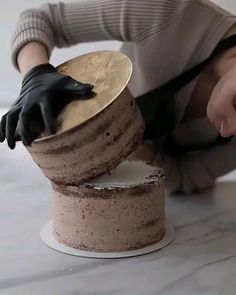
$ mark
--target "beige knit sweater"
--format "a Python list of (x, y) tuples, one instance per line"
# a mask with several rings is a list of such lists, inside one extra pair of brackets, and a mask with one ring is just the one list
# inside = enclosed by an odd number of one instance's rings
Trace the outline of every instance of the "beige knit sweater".
[[(16, 57), (19, 51), (25, 44), (31, 41), (41, 42), (47, 49), (50, 56), (54, 47), (65, 47), (84, 42), (107, 40), (118, 40), (124, 42), (121, 51), (128, 55), (134, 64), (134, 73), (128, 88), (135, 97), (157, 87), (207, 57), (226, 32), (235, 22), (235, 17), (229, 13), (206, 0), (82, 0), (69, 3), (45, 4), (39, 9), (30, 9), (22, 13), (12, 39), (12, 56), (13, 64), (17, 67)], [(211, 186), (216, 178), (236, 168), (236, 159), (234, 155), (236, 148), (236, 143), (234, 139), (229, 143), (209, 149), (203, 152), (187, 153), (175, 157), (164, 154), (164, 165), (166, 170), (168, 187), (172, 191), (181, 190), (189, 192)], [(175, 137), (177, 142), (188, 144), (192, 142), (209, 142), (216, 136), (216, 132), (211, 128), (207, 119), (200, 120), (183, 125), (179, 123), (183, 115), (197, 79), (196, 79), (176, 95), (176, 126)]]

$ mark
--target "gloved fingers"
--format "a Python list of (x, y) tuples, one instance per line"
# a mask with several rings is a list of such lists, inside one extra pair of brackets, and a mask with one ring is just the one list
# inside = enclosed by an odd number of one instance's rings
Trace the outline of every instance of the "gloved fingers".
[(19, 97), (15, 100), (11, 106), (11, 108), (15, 108), (24, 98), (24, 93), (21, 93)]
[(56, 133), (56, 126), (55, 121), (51, 107), (52, 106), (48, 103), (48, 99), (46, 98), (40, 103), (39, 104), (40, 108), (43, 122), (44, 123), (45, 131), (46, 129), (47, 133), (52, 134)]
[[(39, 120), (40, 112), (40, 108), (38, 104), (33, 104), (35, 105), (28, 105), (27, 107), (23, 107), (19, 117), (19, 123), (20, 127), (21, 139), (24, 145), (26, 146), (30, 146), (32, 142), (36, 139), (42, 130), (42, 126), (38, 126), (40, 125), (38, 121)], [(33, 128), (32, 125), (33, 127), (36, 123), (37, 127), (38, 128)]]
[(82, 83), (68, 76), (66, 76), (62, 79), (61, 84), (62, 92), (65, 92), (66, 94), (73, 95), (82, 95), (89, 94), (92, 90), (93, 89), (93, 85), (86, 83)]
[(0, 126), (0, 142), (4, 142), (4, 141), (6, 137), (6, 120), (9, 112), (7, 113), (6, 114), (2, 116)]
[(5, 132), (8, 145), (10, 149), (14, 149), (15, 147), (16, 140), (15, 137), (15, 133), (17, 126), (19, 118), (20, 110), (21, 112), (21, 107), (18, 107), (18, 108), (11, 110), (6, 118), (6, 123)]

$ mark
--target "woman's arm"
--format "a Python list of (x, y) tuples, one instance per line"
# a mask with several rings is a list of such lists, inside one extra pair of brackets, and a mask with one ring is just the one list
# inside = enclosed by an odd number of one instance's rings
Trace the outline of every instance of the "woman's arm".
[[(197, 152), (191, 152), (175, 156), (173, 156), (163, 153), (161, 159), (161, 166), (165, 167), (166, 175), (166, 183), (169, 191), (174, 192), (181, 191), (186, 193), (190, 193), (202, 190), (213, 186), (217, 178), (236, 169), (236, 159), (235, 155), (236, 147), (236, 136), (232, 140), (224, 144), (219, 144), (213, 147)], [(208, 103), (208, 117), (214, 127), (225, 137), (236, 134), (236, 120), (235, 97), (236, 89), (235, 85), (236, 75), (236, 46), (227, 51), (219, 57), (211, 64), (213, 77), (217, 82)], [(159, 163), (160, 155), (157, 156)]]
[(137, 0), (83, 0), (69, 3), (45, 4), (39, 9), (32, 9), (24, 11), (20, 16), (18, 24), (12, 39), (12, 61), (17, 68), (17, 56), (19, 52), (27, 43), (35, 41), (43, 44), (47, 51), (49, 57), (54, 47), (66, 47), (80, 43), (85, 42), (108, 40), (115, 40), (127, 42), (143, 43), (145, 46), (145, 41), (150, 36), (156, 35), (173, 22), (176, 18), (180, 18), (189, 1), (183, 0), (159, 1), (147, 0), (143, 1)]
[(230, 142), (218, 145), (201, 152), (187, 153), (177, 156), (171, 156), (166, 154), (162, 154), (162, 158), (160, 163), (160, 155), (157, 155), (160, 166), (165, 169), (166, 179), (166, 186), (169, 192), (183, 192), (188, 194), (200, 191), (209, 188), (213, 186), (217, 178), (234, 170), (236, 166), (236, 159), (235, 155), (236, 145), (236, 138), (233, 138)]
[(21, 73), (24, 75), (30, 70), (34, 67), (40, 64), (44, 64), (49, 63), (49, 60), (46, 48), (41, 44), (36, 42), (31, 42), (27, 44), (20, 50), (20, 51), (17, 58), (17, 62)]

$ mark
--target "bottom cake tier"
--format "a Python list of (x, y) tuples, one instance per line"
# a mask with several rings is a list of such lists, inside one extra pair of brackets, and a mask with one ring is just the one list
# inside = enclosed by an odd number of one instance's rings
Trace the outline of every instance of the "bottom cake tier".
[(138, 249), (157, 242), (161, 240), (164, 235), (165, 230), (164, 189), (164, 177), (163, 170), (152, 166), (140, 161), (123, 161), (116, 169), (105, 175), (101, 176), (79, 186), (59, 186), (53, 183), (53, 236), (60, 242), (66, 245), (77, 249), (103, 252), (124, 251)]

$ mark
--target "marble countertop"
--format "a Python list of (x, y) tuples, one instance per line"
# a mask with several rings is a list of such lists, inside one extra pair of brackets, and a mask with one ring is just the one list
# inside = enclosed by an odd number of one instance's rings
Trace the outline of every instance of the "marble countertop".
[(166, 208), (167, 214), (176, 229), (175, 241), (167, 247), (157, 252), (142, 256), (125, 259), (111, 259), (106, 260), (82, 258), (66, 255), (55, 251), (47, 247), (40, 241), (39, 234), (41, 228), (51, 217), (50, 183), (44, 178), (23, 147), (19, 143), (15, 151), (9, 151), (4, 143), (0, 147), (0, 161), (1, 165), (0, 174), (0, 194), (1, 198), (0, 213), (0, 295), (123, 295), (194, 295), (198, 294), (211, 295), (234, 295), (236, 291), (236, 181), (235, 174), (222, 179), (213, 190), (205, 192), (199, 195), (181, 196), (167, 196)]

